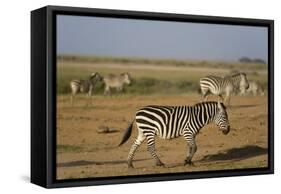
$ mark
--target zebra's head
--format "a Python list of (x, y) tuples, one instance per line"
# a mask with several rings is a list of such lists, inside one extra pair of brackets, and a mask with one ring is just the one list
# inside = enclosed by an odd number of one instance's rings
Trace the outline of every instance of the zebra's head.
[(99, 73), (95, 72), (91, 74), (90, 77), (91, 80), (95, 79), (97, 81), (101, 81), (102, 79), (102, 77)]
[(247, 77), (245, 73), (240, 73), (241, 80), (240, 83), (240, 89), (248, 89), (249, 87), (249, 83), (247, 79)]
[(124, 83), (128, 84), (129, 85), (130, 85), (132, 80), (130, 74), (128, 73), (122, 73), (121, 76), (123, 77)]
[(214, 119), (215, 124), (216, 124), (223, 133), (223, 134), (227, 135), (229, 133), (230, 129), (229, 121), (228, 119), (228, 115), (226, 109), (226, 108), (222, 102), (221, 104), (220, 100), (217, 105), (217, 113)]

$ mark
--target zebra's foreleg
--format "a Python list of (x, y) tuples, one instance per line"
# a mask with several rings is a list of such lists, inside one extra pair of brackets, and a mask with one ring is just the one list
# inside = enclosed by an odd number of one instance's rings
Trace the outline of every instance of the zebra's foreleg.
[(231, 95), (233, 91), (233, 89), (229, 89), (229, 87), (227, 91), (226, 89), (226, 93), (224, 103), (227, 107), (230, 107), (230, 101)]
[[(184, 133), (184, 138), (186, 139), (188, 147), (189, 147), (189, 154), (187, 154), (187, 156), (185, 160), (185, 166), (186, 164), (193, 165), (192, 160), (193, 157), (197, 150), (197, 147), (194, 136), (192, 134), (188, 133), (186, 133), (185, 135)], [(192, 137), (189, 136), (192, 135)]]
[(202, 102), (206, 102), (208, 98), (209, 92), (209, 90), (203, 90), (202, 88)]
[(110, 94), (110, 87), (109, 86), (105, 86), (104, 93), (104, 95), (106, 95)]
[(70, 97), (71, 106), (73, 107), (74, 94), (73, 96), (73, 93)]
[(230, 95), (226, 95), (225, 98), (225, 102), (223, 103), (227, 105), (227, 107), (230, 107), (230, 100), (231, 96)]
[(121, 96), (123, 91), (123, 90), (122, 86), (118, 86), (117, 88), (116, 86), (116, 96)]
[(94, 88), (91, 87), (88, 93), (88, 104), (90, 104), (91, 106), (92, 102), (92, 89)]
[(258, 90), (253, 90), (253, 95), (256, 96), (257, 96), (258, 92)]
[(204, 96), (203, 97), (203, 102), (206, 102), (208, 99), (208, 94)]
[(119, 86), (118, 88), (117, 86), (117, 92), (121, 93), (122, 91), (123, 93), (123, 86)]
[(222, 95), (223, 94), (220, 94), (218, 95), (222, 103), (224, 100), (224, 99)]
[(192, 159), (194, 155), (197, 150), (197, 146), (194, 142), (194, 144), (189, 144), (189, 154), (186, 159), (185, 161), (185, 165), (189, 164), (187, 165), (193, 165)]
[(161, 161), (157, 155), (155, 147), (155, 140), (154, 136), (148, 136), (147, 139), (147, 143), (148, 147), (147, 148), (150, 153), (152, 156), (156, 161), (156, 166), (164, 166), (164, 165)]
[(139, 133), (138, 137), (136, 139), (131, 147), (130, 151), (128, 155), (127, 164), (128, 164), (128, 168), (133, 168), (133, 166), (132, 161), (135, 153), (138, 148), (142, 143), (144, 141), (145, 137), (142, 133)]

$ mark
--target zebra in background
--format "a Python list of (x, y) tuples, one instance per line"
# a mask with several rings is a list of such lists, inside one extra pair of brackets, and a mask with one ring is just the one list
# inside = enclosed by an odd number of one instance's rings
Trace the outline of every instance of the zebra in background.
[(131, 147), (128, 157), (128, 168), (133, 167), (132, 162), (135, 152), (145, 139), (147, 140), (148, 151), (156, 161), (156, 166), (162, 166), (164, 165), (156, 154), (155, 145), (155, 137), (157, 134), (160, 138), (167, 139), (171, 139), (183, 136), (187, 142), (189, 149), (189, 155), (186, 156), (185, 164), (192, 164), (191, 160), (197, 149), (195, 138), (200, 129), (213, 121), (225, 135), (229, 133), (230, 129), (226, 107), (220, 102), (202, 102), (204, 103), (199, 103), (193, 106), (147, 106), (137, 111), (134, 119), (125, 132), (121, 142), (119, 145), (120, 146), (128, 140), (131, 135), (134, 121), (136, 121), (138, 131), (138, 135)]
[(108, 74), (110, 75), (104, 77), (103, 80), (105, 84), (104, 96), (105, 95), (110, 94), (110, 89), (112, 88), (116, 88), (118, 92), (124, 91), (123, 90), (125, 84), (126, 84), (130, 85), (132, 80), (130, 74), (128, 73), (123, 73), (119, 75), (112, 74)]
[(223, 99), (222, 95), (225, 94), (224, 103), (228, 105), (229, 107), (230, 103), (230, 96), (236, 92), (240, 90), (243, 94), (247, 88), (248, 89), (249, 85), (246, 74), (244, 73), (238, 73), (233, 75), (224, 77), (212, 76), (208, 76), (200, 79), (200, 87), (203, 99), (203, 102), (207, 100), (209, 94), (211, 93), (218, 96), (223, 100)]
[(252, 94), (253, 96), (262, 95), (262, 96), (266, 94), (265, 93), (263, 87), (261, 85), (254, 81), (249, 81), (249, 87), (245, 92), (245, 93), (241, 91), (240, 94), (243, 95), (248, 94)]
[(73, 106), (74, 99), (75, 95), (79, 93), (79, 92), (83, 93), (87, 93), (90, 100), (94, 86), (98, 83), (97, 82), (102, 80), (102, 78), (100, 74), (96, 72), (91, 74), (88, 80), (73, 80), (70, 82), (71, 94), (71, 105)]

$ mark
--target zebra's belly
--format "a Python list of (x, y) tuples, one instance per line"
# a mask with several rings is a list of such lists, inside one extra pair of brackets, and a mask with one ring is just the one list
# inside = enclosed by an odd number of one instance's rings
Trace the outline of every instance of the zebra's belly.
[(180, 135), (172, 136), (165, 136), (167, 137), (163, 136), (159, 136), (158, 134), (158, 138), (159, 137), (162, 139), (168, 140), (180, 137)]
[(89, 90), (89, 86), (85, 85), (82, 85), (80, 88), (80, 92), (83, 93), (90, 91)]
[(180, 136), (181, 136), (180, 131), (181, 130), (176, 129), (172, 129), (168, 127), (163, 129), (159, 129), (156, 131), (156, 135), (160, 137), (162, 139), (171, 139), (176, 138)]
[(108, 84), (106, 85), (112, 88), (117, 88), (122, 86), (123, 84), (124, 83), (114, 82), (109, 82), (105, 83)]
[(214, 95), (220, 95), (224, 92), (223, 91), (215, 89), (211, 89), (211, 93)]

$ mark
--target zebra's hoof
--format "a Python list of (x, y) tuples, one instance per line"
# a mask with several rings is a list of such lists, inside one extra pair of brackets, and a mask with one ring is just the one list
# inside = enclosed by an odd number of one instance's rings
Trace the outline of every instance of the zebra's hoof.
[(184, 165), (187, 165), (194, 166), (194, 163), (189, 159), (188, 159), (184, 161)]
[(134, 167), (131, 163), (131, 165), (128, 165), (128, 169), (134, 169)]
[(165, 166), (163, 162), (162, 164), (161, 160), (160, 162), (158, 162), (157, 161), (156, 166), (160, 166), (164, 167)]
[(128, 162), (127, 165), (128, 163), (128, 168), (131, 169), (135, 168), (134, 167), (132, 163), (133, 162)]

